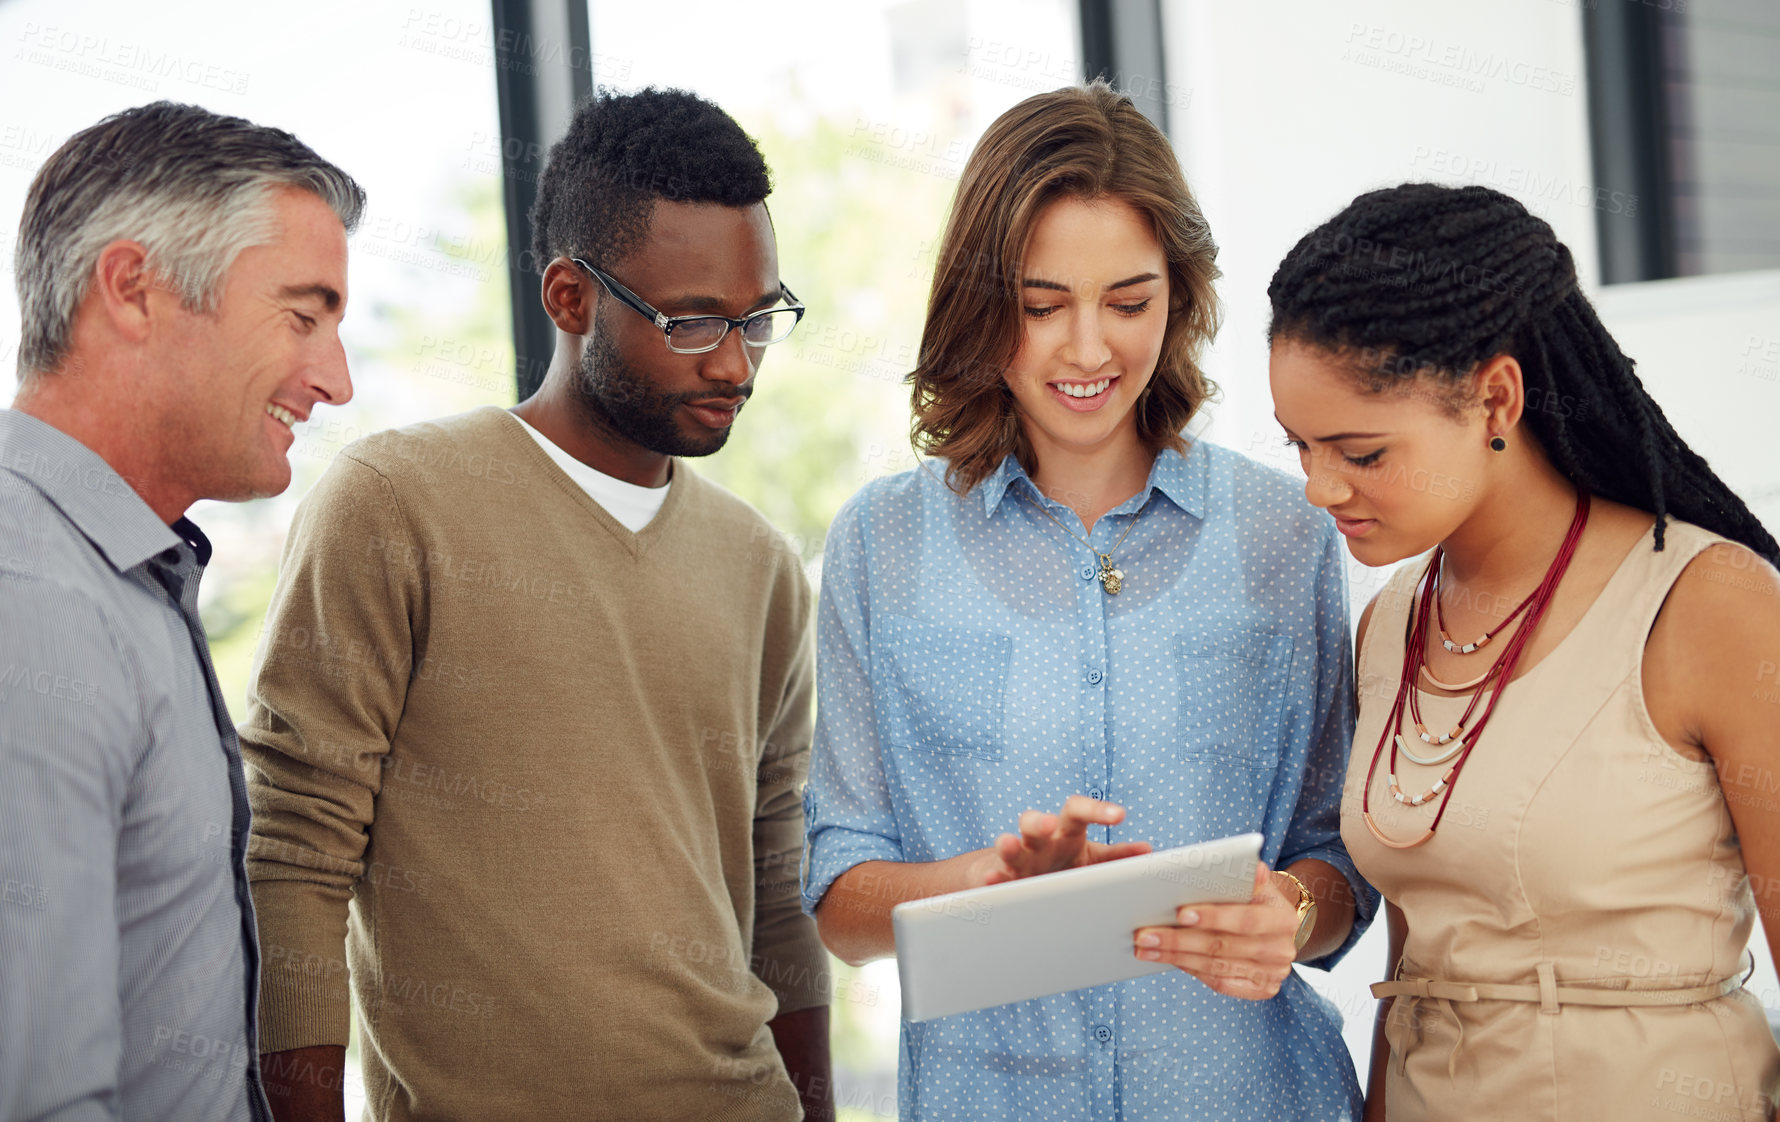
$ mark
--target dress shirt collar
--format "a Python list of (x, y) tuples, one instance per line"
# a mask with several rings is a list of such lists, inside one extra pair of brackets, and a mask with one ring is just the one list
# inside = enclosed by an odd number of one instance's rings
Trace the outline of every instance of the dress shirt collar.
[(105, 557), (121, 573), (183, 543), (191, 548), (199, 565), (206, 563), (212, 551), (209, 542), (193, 523), (183, 517), (170, 528), (102, 457), (74, 438), (37, 418), (15, 410), (0, 410), (0, 467), (36, 487)]
[[(1149, 499), (1153, 490), (1159, 490), (1186, 513), (1200, 519), (1205, 517), (1208, 506), (1209, 456), (1201, 441), (1189, 441), (1186, 456), (1166, 449), (1157, 455), (1144, 489), (1107, 513), (1122, 514), (1139, 511)], [(1043, 496), (1013, 454), (1009, 454), (996, 469), (979, 486), (982, 491), (986, 515), (992, 516), (1010, 487), (1023, 483), (1032, 501), (1057, 504)]]

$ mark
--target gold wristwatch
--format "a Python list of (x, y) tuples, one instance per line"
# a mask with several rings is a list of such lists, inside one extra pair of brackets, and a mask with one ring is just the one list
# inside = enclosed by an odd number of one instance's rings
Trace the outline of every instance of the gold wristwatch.
[(1301, 950), (1309, 938), (1315, 926), (1317, 907), (1315, 899), (1308, 889), (1299, 879), (1289, 872), (1282, 870), (1276, 870), (1279, 874), (1287, 879), (1297, 888), (1299, 895), (1297, 910), (1299, 925), (1295, 935), (1295, 950)]

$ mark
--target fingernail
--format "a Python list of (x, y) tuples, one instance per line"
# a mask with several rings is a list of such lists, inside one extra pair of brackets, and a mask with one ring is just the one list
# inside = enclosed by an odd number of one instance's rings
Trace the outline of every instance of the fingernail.
[(1160, 939), (1158, 935), (1153, 933), (1146, 933), (1139, 936), (1137, 940), (1137, 945), (1145, 947), (1155, 947), (1160, 945)]
[(1147, 950), (1139, 952), (1138, 958), (1149, 961), (1159, 961), (1161, 956), (1159, 951), (1151, 950)]
[(1179, 923), (1182, 925), (1189, 925), (1196, 924), (1199, 920), (1199, 914), (1193, 910), (1185, 910), (1179, 913)]

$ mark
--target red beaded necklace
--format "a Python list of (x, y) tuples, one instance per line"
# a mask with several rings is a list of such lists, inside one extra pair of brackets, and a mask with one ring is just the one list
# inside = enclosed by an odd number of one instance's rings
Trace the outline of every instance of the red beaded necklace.
[[(1590, 500), (1586, 492), (1579, 492), (1576, 511), (1563, 543), (1543, 579), (1522, 607), (1528, 614), (1487, 673), (1477, 682), (1470, 702), (1449, 738), (1434, 738), (1421, 723), (1415, 687), (1424, 666), (1429, 625), (1438, 610), (1435, 597), (1444, 550), (1437, 547), (1426, 574), (1421, 578), (1418, 604), (1406, 624), (1406, 651), (1398, 691), (1369, 765), (1362, 794), (1362, 813), (1369, 830), (1384, 845), (1399, 849), (1417, 847), (1432, 838), (1450, 801), (1450, 795), (1464, 766), (1482, 734), (1530, 638), (1544, 614), (1572, 558), (1588, 519)], [(1405, 714), (1413, 717), (1421, 740), (1442, 745), (1456, 739), (1462, 745), (1452, 766), (1425, 794), (1406, 796), (1399, 786), (1396, 775)], [(1426, 832), (1411, 842), (1398, 842), (1384, 835), (1370, 813), (1370, 792), (1376, 769), (1387, 742), (1390, 746), (1389, 791), (1397, 802), (1415, 807), (1445, 795)], [(1466, 727), (1487, 689), (1491, 697), (1476, 725)], [(1501, 631), (1507, 621), (1494, 630)]]

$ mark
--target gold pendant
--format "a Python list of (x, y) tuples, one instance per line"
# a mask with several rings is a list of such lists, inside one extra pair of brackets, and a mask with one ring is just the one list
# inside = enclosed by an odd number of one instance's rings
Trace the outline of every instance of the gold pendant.
[(1110, 564), (1103, 562), (1099, 577), (1105, 591), (1109, 595), (1116, 595), (1121, 591), (1124, 575), (1122, 570), (1112, 568)]

